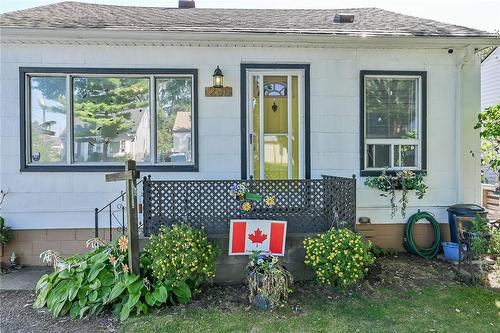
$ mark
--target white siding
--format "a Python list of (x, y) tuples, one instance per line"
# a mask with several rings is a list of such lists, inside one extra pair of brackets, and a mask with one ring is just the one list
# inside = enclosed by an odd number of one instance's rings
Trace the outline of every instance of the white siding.
[[(101, 206), (117, 195), (124, 186), (119, 183), (104, 183), (104, 173), (61, 173), (19, 172), (19, 66), (167, 68), (183, 67), (199, 69), (199, 173), (153, 173), (153, 179), (239, 179), (240, 172), (240, 63), (245, 62), (309, 63), (311, 70), (311, 151), (313, 179), (325, 174), (349, 177), (356, 173), (358, 180), (358, 216), (369, 216), (374, 223), (403, 222), (401, 215), (391, 220), (388, 199), (380, 197), (378, 191), (365, 187), (359, 176), (359, 71), (364, 69), (395, 70), (415, 70), (428, 72), (428, 178), (429, 191), (424, 200), (410, 199), (408, 215), (419, 209), (434, 212), (441, 222), (446, 222), (445, 207), (457, 202), (457, 153), (455, 141), (455, 98), (456, 63), (464, 54), (459, 50), (450, 56), (445, 49), (411, 50), (407, 49), (315, 48), (249, 48), (157, 46), (69, 46), (4, 44), (1, 51), (0, 138), (0, 186), (11, 191), (2, 208), (2, 214), (14, 228), (26, 229), (35, 228), (93, 227), (93, 209)], [(224, 71), (225, 85), (233, 87), (233, 97), (208, 98), (203, 95), (204, 87), (211, 85), (213, 71), (217, 64)], [(465, 124), (466, 131), (472, 132), (472, 124)], [(477, 157), (471, 163), (480, 165)]]
[(495, 104), (500, 103), (500, 48), (497, 47), (488, 57), (481, 65), (481, 109), (483, 110), (488, 107)]

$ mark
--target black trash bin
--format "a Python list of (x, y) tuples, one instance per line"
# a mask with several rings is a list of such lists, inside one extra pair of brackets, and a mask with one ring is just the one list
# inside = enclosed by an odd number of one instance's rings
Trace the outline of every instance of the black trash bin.
[(455, 221), (455, 216), (462, 217), (474, 217), (478, 215), (484, 218), (486, 218), (487, 213), (485, 209), (479, 205), (473, 204), (458, 204), (451, 206), (447, 209), (448, 213), (451, 241), (458, 244), (458, 238), (457, 227)]

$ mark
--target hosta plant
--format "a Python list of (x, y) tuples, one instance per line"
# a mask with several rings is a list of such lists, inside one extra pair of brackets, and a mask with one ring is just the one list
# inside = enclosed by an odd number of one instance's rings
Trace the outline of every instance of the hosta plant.
[(345, 287), (356, 283), (362, 280), (367, 271), (369, 266), (373, 264), (375, 258), (371, 250), (371, 243), (364, 240), (361, 235), (355, 233), (347, 229), (337, 229), (333, 228), (328, 231), (315, 237), (307, 238), (303, 241), (306, 253), (305, 258), (305, 264), (311, 267), (320, 283)]
[[(189, 299), (191, 295), (188, 287), (181, 283), (174, 287), (172, 283), (167, 280), (156, 280), (146, 275), (141, 276), (130, 273), (127, 261), (128, 240), (124, 235), (111, 244), (107, 244), (98, 239), (89, 240), (86, 244), (94, 249), (86, 254), (63, 258), (56, 252), (49, 250), (41, 254), (44, 261), (52, 263), (54, 267), (54, 272), (41, 277), (36, 286), (36, 300), (33, 307), (40, 308), (46, 306), (51, 312), (54, 317), (70, 314), (71, 318), (97, 314), (106, 309), (112, 309), (120, 320), (125, 320), (132, 314), (147, 313), (150, 307), (160, 306), (165, 303)], [(149, 272), (149, 259), (141, 255), (141, 272)]]

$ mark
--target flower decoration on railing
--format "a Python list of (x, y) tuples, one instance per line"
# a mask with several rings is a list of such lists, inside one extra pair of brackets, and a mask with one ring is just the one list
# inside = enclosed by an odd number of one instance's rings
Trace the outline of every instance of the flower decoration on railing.
[(244, 201), (241, 206), (241, 209), (245, 212), (249, 212), (253, 210), (253, 206), (251, 202), (249, 201)]
[(269, 195), (265, 197), (264, 202), (267, 207), (274, 207), (276, 204), (276, 199), (274, 195)]
[(245, 196), (245, 195), (248, 191), (247, 185), (244, 183), (236, 183), (232, 185), (229, 191), (229, 195), (234, 198), (239, 200), (243, 200)]

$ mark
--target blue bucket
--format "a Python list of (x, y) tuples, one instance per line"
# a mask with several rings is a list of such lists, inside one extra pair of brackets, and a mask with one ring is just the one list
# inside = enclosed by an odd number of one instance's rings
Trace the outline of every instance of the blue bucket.
[(460, 256), (459, 249), (459, 245), (458, 243), (448, 242), (442, 242), (442, 244), (446, 260), (449, 261), (459, 261)]

